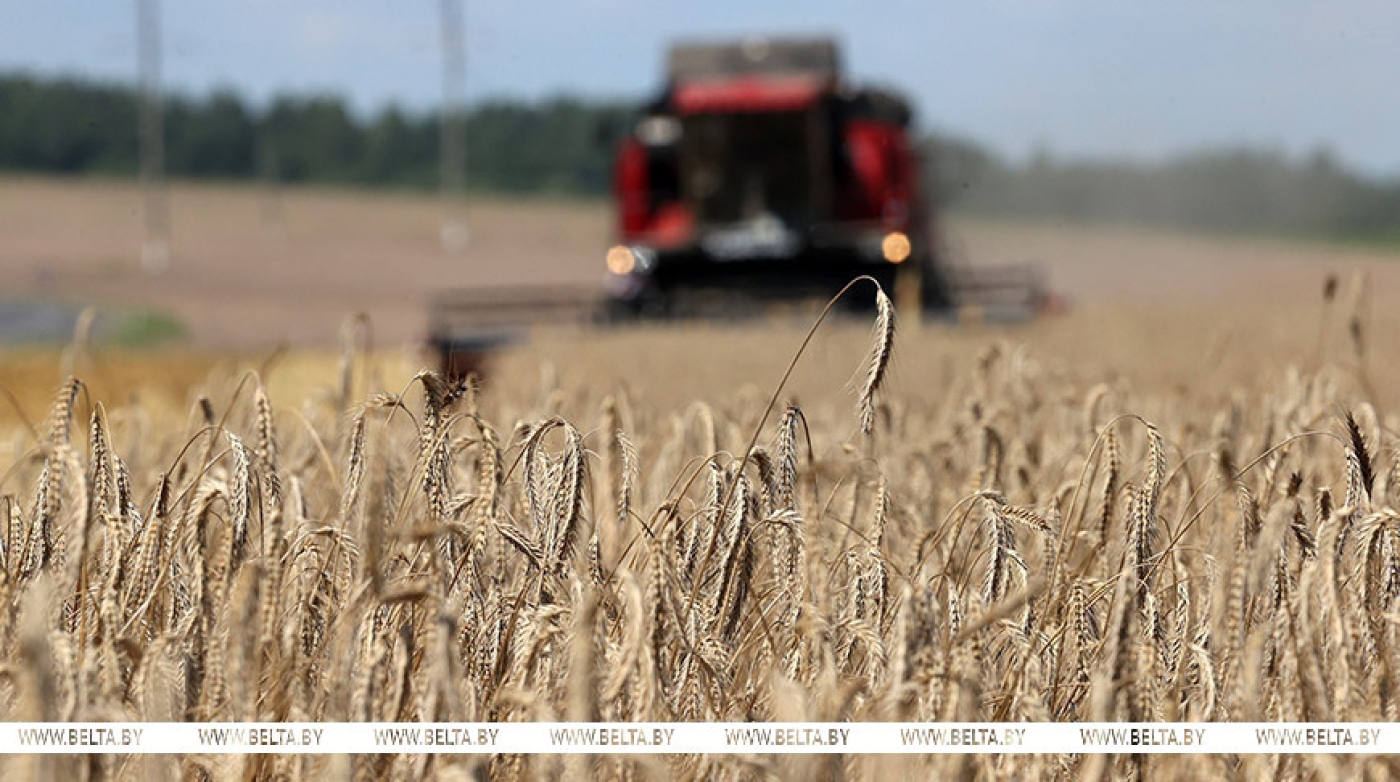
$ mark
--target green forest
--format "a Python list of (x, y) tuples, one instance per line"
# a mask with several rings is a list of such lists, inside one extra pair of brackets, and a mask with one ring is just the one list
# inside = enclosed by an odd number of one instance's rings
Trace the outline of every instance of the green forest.
[[(409, 114), (391, 106), (370, 119), (357, 118), (342, 100), (333, 96), (281, 96), (259, 112), (231, 93), (221, 92), (199, 99), (173, 94), (164, 101), (165, 171), (171, 177), (233, 179), (272, 178), (282, 182), (423, 188), (438, 187), (439, 121), (436, 114)], [(537, 104), (495, 100), (476, 107), (466, 117), (469, 183), (482, 190), (526, 193), (599, 194), (607, 189), (610, 163), (599, 129), (622, 126), (631, 109), (562, 98)], [(0, 171), (134, 176), (138, 169), (138, 96), (129, 87), (71, 80), (38, 80), (25, 76), (0, 76)]]
[[(1130, 161), (1061, 160), (1046, 153), (1020, 163), (1008, 160), (976, 142), (927, 131), (921, 136), (927, 189), (945, 209), (981, 216), (1124, 223), (1202, 231), (1259, 233), (1387, 241), (1400, 240), (1400, 180), (1377, 180), (1350, 171), (1324, 148), (1300, 159), (1267, 149), (1227, 148), (1200, 151), (1153, 164)], [(284, 96), (257, 110), (229, 91), (201, 97), (169, 96), (164, 103), (165, 169), (176, 178), (269, 179), (281, 182), (426, 189), (438, 187), (439, 121), (435, 113), (409, 113), (390, 106), (371, 117), (358, 117), (336, 96)], [(629, 124), (633, 105), (562, 97), (535, 102), (498, 99), (474, 104), (465, 118), (468, 184), (473, 190), (505, 193), (599, 196), (608, 191), (611, 149)], [(138, 97), (129, 86), (68, 79), (40, 79), (20, 74), (0, 77), (0, 171), (70, 175), (135, 176), (138, 166)]]

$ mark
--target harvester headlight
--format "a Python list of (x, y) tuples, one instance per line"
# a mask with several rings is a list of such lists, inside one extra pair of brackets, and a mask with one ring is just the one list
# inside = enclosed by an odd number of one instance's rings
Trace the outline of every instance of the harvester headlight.
[(881, 251), (885, 260), (891, 263), (898, 264), (908, 259), (912, 252), (911, 243), (907, 235), (901, 232), (892, 232), (884, 236), (881, 245)]
[(606, 255), (606, 266), (611, 273), (619, 276), (631, 273), (635, 268), (636, 260), (633, 250), (627, 246), (617, 245), (610, 248)]

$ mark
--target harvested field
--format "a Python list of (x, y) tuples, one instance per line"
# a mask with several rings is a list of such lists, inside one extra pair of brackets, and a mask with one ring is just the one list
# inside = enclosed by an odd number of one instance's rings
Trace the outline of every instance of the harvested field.
[[(426, 298), (445, 288), (533, 283), (596, 287), (610, 236), (609, 209), (601, 202), (477, 199), (468, 208), (472, 242), (463, 258), (445, 256), (438, 244), (439, 207), (432, 196), (291, 188), (274, 194), (251, 186), (176, 184), (171, 188), (174, 262), (166, 274), (148, 278), (138, 265), (140, 197), (132, 183), (0, 177), (0, 281), (8, 298), (39, 297), (79, 304), (138, 306), (171, 313), (186, 325), (196, 347), (263, 350), (279, 345), (334, 347), (341, 322), (354, 311), (370, 314), (380, 346), (403, 346), (423, 336)], [(1053, 287), (1067, 298), (1075, 312), (1171, 316), (1194, 322), (1198, 306), (1229, 329), (1239, 319), (1263, 319), (1256, 331), (1264, 334), (1279, 320), (1313, 317), (1324, 275), (1365, 270), (1374, 299), (1400, 295), (1397, 251), (1277, 240), (1181, 236), (1141, 230), (977, 221), (953, 217), (942, 229), (953, 260), (971, 265), (1035, 261), (1047, 270)]]
[(434, 199), (418, 194), (387, 194), (307, 189), (274, 193), (247, 186), (174, 185), (170, 194), (173, 262), (165, 274), (150, 278), (140, 269), (140, 192), (132, 183), (12, 179), (0, 182), (0, 281), (12, 295), (35, 295), (70, 301), (150, 307), (170, 312), (186, 324), (199, 346), (221, 348), (266, 348), (280, 343), (334, 345), (341, 321), (352, 311), (369, 312), (387, 343), (397, 345), (422, 336), (425, 302), (435, 290), (473, 285), (551, 282), (596, 286), (609, 231), (602, 203), (475, 201), (467, 213), (473, 234), (469, 253), (459, 259), (443, 254), (438, 243), (440, 211)]
[[(482, 386), (448, 384), (397, 351), (366, 352), (352, 331), (343, 349), (215, 356), (185, 393), (128, 395), (141, 379), (84, 382), (83, 370), (128, 360), (97, 345), (69, 353), (77, 380), (60, 383), (60, 357), (24, 373), (7, 353), (7, 385), (58, 393), (29, 431), (15, 423), (0, 456), (0, 661), (0, 713), (13, 720), (764, 720), (1393, 721), (1400, 716), (1400, 539), (1397, 380), (1389, 343), (1398, 277), (1388, 256), (1356, 249), (957, 222), (950, 228), (971, 258), (1043, 258), (1073, 305), (1068, 313), (1022, 328), (825, 323), (783, 384), (806, 327), (793, 323), (548, 333), (499, 357)], [(1173, 776), (1305, 779), (1383, 777), (1394, 771), (1385, 759), (1319, 756), (937, 756), (828, 758), (796, 756), (600, 758), (399, 756), (104, 759), (98, 766), (119, 776), (416, 778), (486, 772), (507, 779), (590, 774), (604, 778), (1133, 778)], [(87, 762), (53, 758), (38, 769), (10, 759), (7, 773), (73, 778)], [(264, 285), (239, 278), (224, 287), (232, 298)], [(596, 214), (573, 225), (607, 239)], [(147, 296), (131, 278), (111, 295)], [(286, 316), (312, 319), (327, 297)], [(311, 271), (280, 269), (314, 286)], [(1324, 300), (1327, 274), (1341, 282)]]

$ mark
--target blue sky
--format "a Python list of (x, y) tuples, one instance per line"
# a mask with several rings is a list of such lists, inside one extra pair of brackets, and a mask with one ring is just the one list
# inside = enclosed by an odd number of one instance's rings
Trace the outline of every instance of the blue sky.
[[(566, 91), (601, 97), (638, 97), (658, 84), (665, 45), (674, 38), (767, 32), (835, 33), (844, 45), (848, 69), (858, 80), (896, 85), (915, 98), (923, 126), (972, 137), (1017, 158), (1043, 148), (1062, 156), (1108, 156), (1153, 159), (1196, 148), (1247, 142), (1301, 155), (1326, 144), (1350, 165), (1375, 175), (1400, 176), (1400, 104), (1393, 81), (1400, 72), (1400, 3), (1393, 0), (1237, 0), (1154, 2), (1135, 0), (992, 0), (843, 2), (836, 0), (575, 0), (466, 0), (468, 98), (500, 95), (535, 98)], [(257, 102), (281, 91), (338, 93), (366, 113), (392, 102), (413, 109), (431, 109), (440, 94), (436, 0), (164, 0), (165, 76), (168, 88), (194, 94), (224, 85)], [(0, 0), (0, 70), (77, 74), (132, 82), (136, 70), (135, 0)]]

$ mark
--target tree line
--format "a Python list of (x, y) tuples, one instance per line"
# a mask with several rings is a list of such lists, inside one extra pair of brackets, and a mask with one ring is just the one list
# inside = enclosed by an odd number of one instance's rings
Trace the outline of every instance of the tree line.
[[(1040, 154), (1025, 162), (1012, 162), (976, 142), (936, 133), (922, 136), (927, 189), (944, 208), (981, 216), (1073, 221), (1108, 221), (1195, 230), (1400, 239), (1400, 180), (1364, 177), (1348, 169), (1324, 148), (1300, 159), (1275, 151), (1239, 147), (1196, 152), (1155, 164), (1126, 161), (1071, 161)], [(260, 110), (225, 90), (198, 99), (174, 94), (164, 104), (166, 171), (173, 177), (233, 179), (265, 178), (282, 182), (427, 189), (438, 185), (440, 140), (438, 115), (386, 108), (371, 117), (357, 117), (339, 97), (282, 95)], [(561, 97), (532, 102), (497, 99), (474, 105), (465, 118), (468, 187), (483, 191), (598, 196), (609, 189), (611, 149), (634, 115), (635, 105)], [(40, 79), (21, 74), (0, 76), (0, 171), (127, 176), (138, 170), (137, 94), (128, 86), (70, 79)]]
[(935, 162), (933, 187), (947, 206), (976, 215), (1083, 222), (1112, 222), (1201, 231), (1400, 241), (1400, 178), (1382, 179), (1362, 176), (1348, 169), (1325, 147), (1302, 157), (1292, 157), (1276, 150), (1240, 147), (1200, 150), (1153, 164), (1128, 161), (1065, 161), (1043, 153), (1015, 166), (972, 142), (944, 137), (925, 141)]
[[(171, 177), (235, 179), (262, 177), (284, 182), (420, 188), (435, 188), (439, 182), (440, 122), (435, 113), (410, 113), (392, 106), (369, 118), (358, 118), (339, 97), (327, 96), (281, 96), (259, 112), (231, 92), (220, 91), (200, 99), (173, 94), (164, 101), (165, 169)], [(468, 181), (474, 189), (520, 193), (598, 194), (607, 191), (611, 158), (600, 132), (623, 127), (633, 107), (560, 98), (534, 103), (495, 99), (472, 108), (465, 118)], [(69, 79), (40, 80), (26, 75), (0, 76), (0, 171), (67, 174), (134, 175), (138, 170), (138, 95), (130, 87)]]

